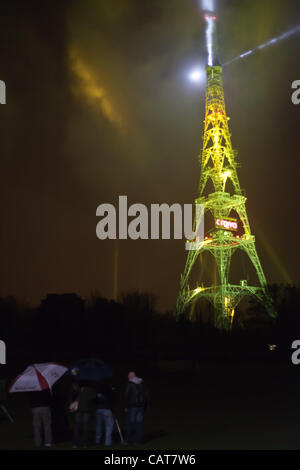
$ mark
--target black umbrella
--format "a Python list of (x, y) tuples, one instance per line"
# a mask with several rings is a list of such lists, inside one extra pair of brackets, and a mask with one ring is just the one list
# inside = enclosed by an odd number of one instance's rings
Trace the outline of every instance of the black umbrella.
[(91, 358), (82, 359), (77, 362), (70, 367), (69, 370), (73, 378), (78, 382), (98, 382), (111, 379), (113, 375), (113, 371), (112, 367), (108, 364), (100, 360)]

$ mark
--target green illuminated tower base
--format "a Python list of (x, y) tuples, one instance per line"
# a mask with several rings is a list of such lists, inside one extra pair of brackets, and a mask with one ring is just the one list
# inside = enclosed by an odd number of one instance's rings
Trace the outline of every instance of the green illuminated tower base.
[[(204, 205), (204, 214), (210, 212), (215, 222), (215, 227), (207, 235), (202, 245), (198, 249), (189, 251), (184, 272), (181, 277), (180, 288), (174, 315), (178, 316), (186, 311), (189, 306), (201, 298), (207, 298), (215, 308), (215, 326), (220, 329), (230, 329), (236, 306), (244, 296), (254, 296), (263, 302), (270, 316), (276, 316), (267, 288), (266, 279), (255, 246), (255, 238), (251, 232), (245, 205), (247, 199), (242, 193), (236, 170), (237, 165), (231, 143), (231, 137), (228, 126), (229, 119), (226, 115), (222, 79), (222, 66), (217, 65), (206, 68), (207, 79), (205, 124), (201, 162), (201, 176), (199, 186), (199, 196), (194, 203)], [(214, 257), (218, 271), (219, 278), (218, 285), (203, 286), (200, 279), (199, 286), (191, 290), (188, 284), (192, 268), (202, 252), (209, 252)], [(236, 250), (242, 250), (247, 254), (255, 269), (258, 280), (258, 286), (249, 286), (246, 280), (241, 280), (239, 284), (230, 284), (229, 279), (231, 258)], [(212, 181), (214, 192), (204, 195), (208, 180)], [(230, 193), (225, 190), (230, 180), (234, 190)]]

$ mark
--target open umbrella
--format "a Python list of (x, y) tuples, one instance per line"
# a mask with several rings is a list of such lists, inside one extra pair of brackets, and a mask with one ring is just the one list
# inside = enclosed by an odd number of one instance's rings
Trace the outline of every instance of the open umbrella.
[(61, 365), (54, 363), (44, 363), (40, 364), (34, 364), (29, 366), (19, 375), (15, 379), (10, 386), (8, 391), (11, 393), (20, 392), (29, 392), (40, 391), (45, 390), (50, 388), (51, 389), (54, 384), (68, 369)]
[(98, 382), (111, 379), (113, 375), (113, 370), (111, 366), (107, 364), (100, 360), (90, 358), (92, 359), (82, 359), (80, 360), (72, 366), (69, 369), (72, 376), (77, 382)]

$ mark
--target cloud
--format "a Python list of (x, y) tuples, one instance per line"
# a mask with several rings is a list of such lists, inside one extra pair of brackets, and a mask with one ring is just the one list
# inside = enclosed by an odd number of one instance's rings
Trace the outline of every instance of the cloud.
[(95, 105), (99, 104), (104, 115), (111, 123), (122, 131), (124, 130), (124, 123), (119, 111), (116, 110), (105, 89), (99, 82), (99, 77), (98, 79), (90, 66), (85, 62), (76, 49), (71, 48), (70, 53), (70, 59), (71, 69), (77, 78), (77, 79), (73, 88), (73, 92), (77, 95), (85, 98)]

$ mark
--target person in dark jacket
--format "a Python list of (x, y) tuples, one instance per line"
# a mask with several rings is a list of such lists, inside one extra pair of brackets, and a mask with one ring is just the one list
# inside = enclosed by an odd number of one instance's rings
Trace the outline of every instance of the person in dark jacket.
[(149, 398), (148, 390), (143, 381), (143, 379), (136, 376), (134, 371), (128, 373), (128, 380), (125, 391), (125, 412), (127, 413), (126, 428), (126, 442), (131, 444), (134, 433), (135, 435), (135, 444), (142, 444), (142, 436), (144, 416), (145, 411), (148, 404)]
[(52, 434), (51, 411), (51, 393), (49, 389), (43, 391), (31, 392), (28, 393), (30, 404), (32, 411), (33, 420), (34, 442), (36, 447), (40, 448), (43, 444), (47, 447), (52, 447)]
[(112, 409), (113, 403), (113, 389), (107, 384), (100, 384), (97, 389), (96, 406), (96, 444), (100, 443), (102, 438), (103, 432), (103, 422), (105, 426), (105, 446), (112, 446), (112, 435), (114, 424)]
[(96, 391), (94, 387), (88, 383), (80, 383), (78, 394), (74, 402), (70, 406), (70, 410), (75, 412), (75, 419), (73, 437), (73, 447), (75, 448), (81, 445), (81, 434), (82, 436), (83, 446), (86, 447), (88, 446), (89, 438), (89, 430), (90, 418), (91, 414), (95, 409)]

